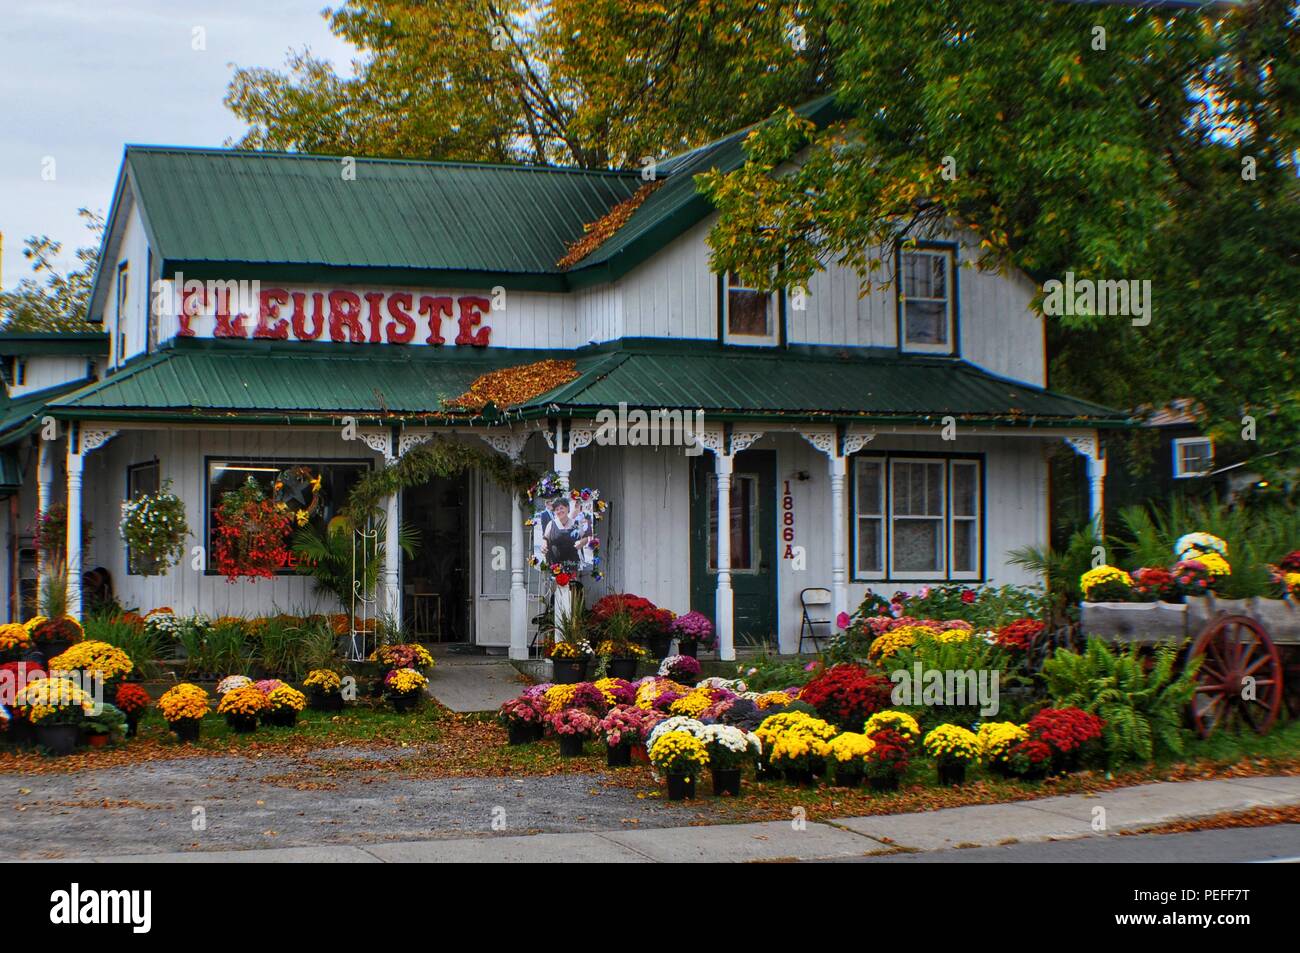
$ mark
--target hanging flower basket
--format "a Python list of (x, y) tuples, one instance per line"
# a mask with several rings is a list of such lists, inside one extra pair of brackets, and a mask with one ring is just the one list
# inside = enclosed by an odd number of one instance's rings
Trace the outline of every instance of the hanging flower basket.
[(252, 579), (270, 578), (278, 571), (291, 564), (292, 555), (287, 545), (293, 522), (288, 505), (268, 498), (252, 477), (240, 489), (224, 494), (214, 516), (214, 555), (219, 571), (231, 584), (242, 578)]
[(123, 515), (119, 529), (121, 537), (129, 548), (131, 567), (134, 573), (147, 576), (160, 575), (182, 558), (186, 539), (190, 533), (182, 500), (171, 491), (171, 481), (167, 480), (158, 492), (139, 495), (121, 505)]

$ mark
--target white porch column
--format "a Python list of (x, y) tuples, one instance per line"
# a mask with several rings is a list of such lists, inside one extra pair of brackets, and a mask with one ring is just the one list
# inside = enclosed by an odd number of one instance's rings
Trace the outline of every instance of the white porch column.
[(729, 453), (715, 453), (715, 475), (717, 483), (718, 528), (717, 535), (717, 574), (715, 600), (715, 624), (719, 658), (725, 661), (735, 660), (734, 629), (734, 593), (732, 589), (731, 564), (731, 490), (734, 467), (734, 456)]
[(1085, 458), (1090, 500), (1089, 511), (1090, 519), (1098, 536), (1104, 534), (1104, 487), (1106, 471), (1106, 462), (1096, 431), (1086, 435), (1065, 437), (1066, 441), (1074, 451)]
[[(527, 659), (529, 654), (528, 647), (528, 621), (526, 579), (526, 543), (523, 523), (526, 517), (520, 493), (511, 488), (511, 544), (510, 635), (509, 658), (514, 659)], [(516, 462), (520, 459), (530, 434), (526, 432), (482, 435), (482, 439), (499, 452)]]
[(82, 453), (73, 451), (73, 442), (70, 436), (67, 458), (67, 512), (66, 545), (66, 583), (67, 615), (79, 622), (82, 617), (82, 486), (84, 458)]
[(388, 496), (385, 501), (385, 520), (384, 579), (383, 584), (385, 609), (395, 630), (400, 633), (403, 629), (403, 605), (401, 579), (401, 561), (402, 553), (399, 541), (401, 512), (400, 511), (400, 490)]
[[(38, 447), (37, 482), (38, 499), (37, 504), (37, 514), (47, 513), (51, 504), (52, 487), (54, 475), (54, 451), (53, 442), (41, 438)], [(38, 552), (37, 575), (37, 586), (38, 600), (47, 571), (45, 555)]]
[(837, 432), (804, 432), (803, 436), (813, 446), (827, 455), (831, 498), (832, 529), (831, 536), (831, 576), (832, 614), (836, 619), (842, 613), (849, 613), (847, 554), (847, 534), (848, 522), (846, 486), (848, 457), (857, 452), (875, 437), (875, 433), (852, 433), (841, 435)]

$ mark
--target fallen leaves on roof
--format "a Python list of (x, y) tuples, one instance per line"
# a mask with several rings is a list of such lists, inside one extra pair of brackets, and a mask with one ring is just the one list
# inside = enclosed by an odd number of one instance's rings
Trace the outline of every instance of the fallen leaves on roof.
[(557, 263), (557, 267), (569, 268), (587, 257), (621, 229), (650, 195), (663, 184), (664, 180), (660, 179), (643, 184), (630, 198), (619, 203), (603, 216), (595, 221), (584, 225), (584, 235), (568, 246), (568, 251)]
[(549, 359), (527, 364), (504, 368), (485, 373), (475, 379), (464, 394), (442, 401), (449, 408), (480, 412), (489, 404), (502, 408), (517, 406), (578, 378), (575, 361)]

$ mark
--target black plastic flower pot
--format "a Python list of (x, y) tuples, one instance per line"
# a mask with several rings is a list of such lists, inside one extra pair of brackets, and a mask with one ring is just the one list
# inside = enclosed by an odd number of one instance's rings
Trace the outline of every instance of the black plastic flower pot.
[(961, 762), (955, 763), (941, 763), (937, 767), (939, 784), (947, 786), (958, 786), (965, 782), (967, 764)]
[(607, 747), (607, 765), (610, 767), (626, 767), (631, 765), (631, 747), (630, 743), (625, 743), (619, 745)]
[(695, 797), (695, 777), (692, 775), (670, 774), (667, 777), (668, 799), (672, 801), (678, 801)]
[(258, 724), (258, 717), (254, 715), (226, 714), (227, 723), (233, 732), (240, 734), (247, 734), (256, 731)]
[(38, 725), (36, 727), (37, 744), (50, 756), (65, 756), (70, 754), (76, 749), (80, 736), (80, 726), (73, 724)]
[(553, 669), (553, 684), (575, 684), (586, 680), (589, 661), (586, 657), (581, 659), (552, 659)]
[(585, 739), (580, 735), (559, 735), (559, 747), (561, 756), (566, 757), (578, 757), (583, 755)]
[(612, 658), (608, 665), (608, 673), (610, 677), (623, 679), (629, 681), (635, 680), (638, 660), (634, 658)]
[(684, 656), (688, 656), (693, 658), (697, 657), (698, 645), (697, 640), (692, 639), (690, 640), (679, 640), (678, 647), (678, 653)]
[(169, 728), (177, 735), (179, 742), (195, 742), (200, 738), (201, 720), (194, 718), (187, 718), (169, 722)]
[(536, 725), (526, 722), (512, 721), (507, 726), (508, 744), (516, 746), (531, 743), (537, 739)]
[(23, 749), (33, 748), (36, 744), (36, 731), (34, 726), (24, 718), (19, 716), (13, 716), (8, 731), (9, 740), (17, 747)]
[(345, 704), (340, 692), (324, 692), (312, 691), (309, 695), (309, 705), (313, 710), (325, 712), (340, 712)]
[(890, 792), (897, 791), (899, 787), (899, 776), (895, 771), (888, 774), (880, 775), (873, 775), (868, 779), (868, 783), (871, 790), (877, 792)]
[(713, 795), (718, 796), (728, 795), (739, 796), (740, 792), (742, 772), (740, 768), (713, 768), (712, 773), (712, 779)]
[(268, 725), (276, 727), (295, 727), (298, 713), (292, 709), (284, 709), (286, 710), (272, 712), (267, 715), (264, 720)]
[(133, 713), (126, 713), (126, 737), (133, 737), (137, 736), (140, 717), (139, 712)]
[(42, 661), (47, 667), (50, 660), (56, 657), (69, 649), (72, 644), (71, 640), (63, 639), (54, 639), (52, 640), (46, 640), (37, 644), (37, 648), (43, 657)]
[(846, 788), (857, 788), (861, 786), (863, 780), (863, 776), (860, 771), (851, 769), (847, 770), (837, 767), (835, 774), (835, 778), (836, 786)]
[(404, 713), (412, 711), (418, 705), (420, 694), (417, 690), (412, 692), (396, 693), (389, 695), (389, 700), (393, 706), (394, 710), (400, 713)]
[(659, 660), (666, 658), (669, 653), (672, 639), (671, 635), (667, 634), (651, 636), (648, 641), (648, 649), (652, 657)]

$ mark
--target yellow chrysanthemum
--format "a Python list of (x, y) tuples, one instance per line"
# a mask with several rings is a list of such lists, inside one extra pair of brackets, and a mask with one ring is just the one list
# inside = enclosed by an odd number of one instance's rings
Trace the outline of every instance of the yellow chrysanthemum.
[(875, 746), (875, 742), (865, 734), (845, 732), (830, 740), (828, 747), (829, 755), (839, 762), (863, 761)]
[(920, 734), (919, 724), (913, 716), (905, 712), (894, 710), (886, 710), (873, 714), (865, 724), (863, 733), (869, 736), (880, 730), (889, 729), (895, 730), (912, 742), (918, 741)]
[(185, 719), (202, 719), (210, 710), (210, 699), (206, 692), (198, 686), (190, 683), (182, 683), (166, 691), (159, 700), (158, 706), (166, 721), (173, 722)]
[(979, 741), (982, 758), (990, 762), (1007, 762), (1011, 749), (1029, 738), (1027, 730), (1021, 725), (1010, 722), (989, 722), (980, 725), (977, 737)]

